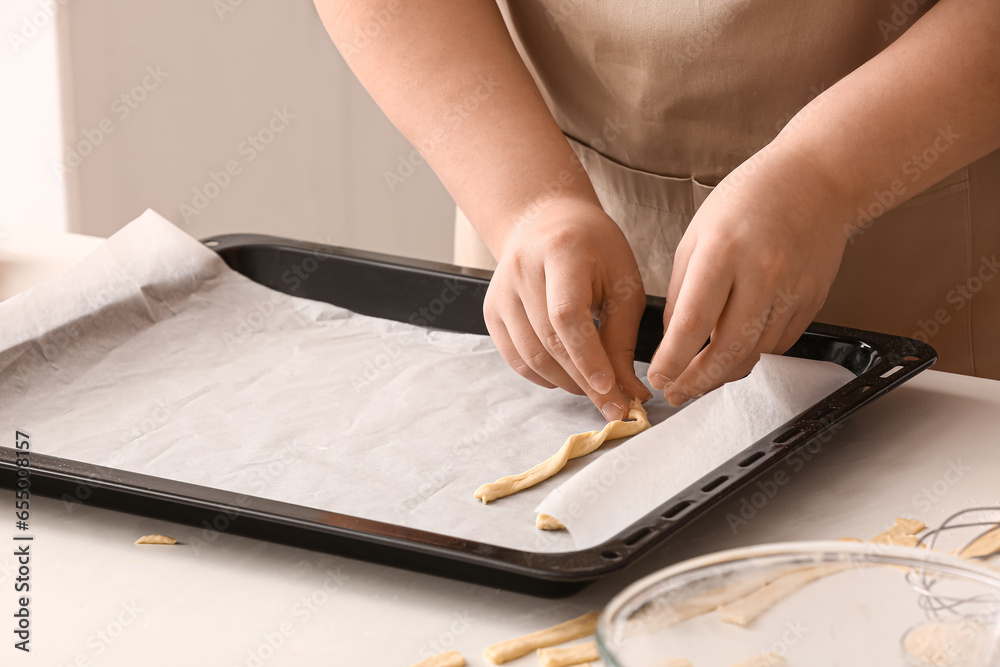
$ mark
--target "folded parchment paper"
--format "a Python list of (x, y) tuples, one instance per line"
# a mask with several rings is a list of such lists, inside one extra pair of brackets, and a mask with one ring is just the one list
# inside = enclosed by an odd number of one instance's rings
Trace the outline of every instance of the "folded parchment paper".
[(743, 450), (854, 377), (848, 370), (834, 364), (765, 354), (747, 378), (728, 384), (696, 401), (662, 423), (633, 437), (612, 452), (594, 461), (546, 497), (536, 510), (559, 518), (572, 534), (577, 548), (599, 544), (612, 537), (627, 525), (620, 522), (621, 517), (637, 520)]
[[(553, 453), (569, 434), (602, 427), (604, 420), (585, 398), (539, 388), (519, 378), (505, 364), (488, 337), (442, 332), (354, 314), (339, 307), (280, 294), (231, 271), (213, 252), (149, 210), (59, 278), (0, 303), (0, 426), (30, 433), (36, 452), (527, 550), (564, 551), (588, 546), (597, 534), (617, 532), (639, 517), (632, 502), (618, 509), (619, 495), (610, 493), (593, 512), (600, 530), (573, 523), (584, 539), (534, 529), (534, 508), (561, 482), (616, 445), (569, 464), (561, 477), (485, 507), (471, 495), (480, 484), (522, 471)], [(845, 382), (851, 374), (825, 362), (783, 360), (754, 410), (770, 401), (799, 401), (780, 411), (750, 414), (730, 399), (710, 419), (733, 422), (723, 430), (690, 418), (682, 444), (659, 441), (690, 462), (704, 449), (717, 458), (737, 445), (715, 439), (767, 431), (829, 390), (833, 371)], [(670, 456), (655, 459), (679, 485), (681, 472), (697, 476), (694, 464), (672, 465)], [(674, 413), (660, 398), (649, 409), (654, 425)], [(653, 506), (671, 497), (666, 488), (644, 490)], [(693, 405), (707, 405), (726, 394), (713, 392)]]

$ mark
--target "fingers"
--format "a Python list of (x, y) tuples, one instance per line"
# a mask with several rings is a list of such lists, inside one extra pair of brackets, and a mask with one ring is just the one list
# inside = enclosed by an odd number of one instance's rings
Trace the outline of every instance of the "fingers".
[(670, 393), (669, 385), (679, 377), (706, 342), (717, 324), (729, 297), (732, 286), (731, 276), (713, 271), (714, 263), (709, 261), (698, 262), (697, 250), (684, 277), (663, 339), (655, 352), (648, 371), (651, 384), (656, 389)]
[[(684, 235), (675, 252), (670, 278), (667, 290), (663, 322), (664, 332), (668, 329), (670, 319), (680, 291), (694, 245), (694, 241), (689, 241), (690, 236)], [(655, 390), (663, 388), (654, 386)]]
[(761, 304), (752, 288), (742, 289), (738, 286), (734, 286), (709, 342), (675, 378), (674, 382), (664, 392), (670, 405), (678, 406), (719, 386), (747, 367), (747, 373), (759, 358), (758, 343), (761, 333), (759, 328), (752, 326), (753, 322), (766, 322), (771, 308), (770, 300)]
[(640, 321), (645, 308), (645, 292), (641, 280), (637, 275), (635, 284), (631, 285), (622, 283), (617, 291), (606, 302), (598, 334), (602, 345), (607, 354), (613, 369), (615, 378), (627, 397), (635, 397), (644, 402), (653, 396), (636, 375), (634, 366), (635, 348)]
[[(572, 363), (563, 343), (549, 322), (544, 302), (526, 307), (518, 300), (512, 299), (489, 310), (486, 318), (489, 331), (505, 361), (519, 374), (535, 383), (548, 388), (558, 387), (577, 395), (586, 394), (608, 420), (622, 419), (627, 416), (628, 400), (621, 388), (615, 385), (603, 394), (594, 390)], [(593, 321), (588, 324), (594, 330)], [(528, 316), (529, 309), (534, 315)]]
[(510, 346), (507, 350), (501, 349), (501, 353), (514, 370), (527, 379), (534, 381), (535, 376), (551, 386), (556, 386), (579, 396), (584, 393), (577, 381), (569, 375), (541, 341), (521, 302), (515, 298), (503, 304), (500, 311), (503, 325), (509, 335)]
[(818, 305), (811, 309), (801, 309), (796, 311), (785, 328), (777, 338), (777, 342), (770, 344), (766, 347), (762, 344), (762, 351), (775, 354), (782, 354), (794, 345), (812, 321), (821, 306)]
[(666, 392), (667, 400), (676, 407), (725, 383), (743, 378), (750, 372), (762, 353), (781, 353), (797, 339), (811, 319), (811, 310), (791, 309), (775, 296), (761, 303), (754, 287), (735, 287), (709, 344), (700, 352)]
[(494, 310), (486, 310), (485, 315), (487, 327), (491, 337), (505, 361), (520, 375), (526, 379), (538, 385), (552, 390), (556, 385), (546, 380), (529, 367), (521, 357), (501, 317)]
[[(592, 281), (589, 275), (574, 271), (568, 275), (548, 277), (546, 281), (545, 306), (546, 318), (551, 326), (547, 330), (539, 317), (537, 322), (542, 325), (544, 334), (552, 339), (545, 342), (548, 350), (561, 354), (560, 361), (567, 359), (585, 381), (582, 386), (603, 395), (609, 393), (615, 386), (615, 372), (599, 337), (591, 315), (591, 305), (595, 301), (592, 291)], [(537, 308), (541, 308), (543, 304), (532, 304)], [(573, 370), (565, 364), (566, 370)]]
[[(577, 393), (582, 389), (609, 422), (627, 417), (628, 407), (628, 400), (620, 387), (613, 380), (613, 369), (605, 356), (607, 372), (612, 373), (612, 383), (606, 392), (602, 393), (594, 389), (573, 362), (566, 342), (556, 332), (550, 318), (550, 312), (543, 297), (542, 301), (525, 304), (525, 310), (532, 329), (551, 359), (577, 385)], [(593, 321), (588, 319), (587, 326), (592, 331), (585, 334), (583, 325), (576, 325), (580, 328), (567, 333), (577, 346), (583, 345), (582, 339), (592, 335), (594, 339), (599, 341)], [(538, 373), (551, 381), (555, 381), (553, 377), (535, 369)], [(587, 312), (589, 318), (589, 306)]]

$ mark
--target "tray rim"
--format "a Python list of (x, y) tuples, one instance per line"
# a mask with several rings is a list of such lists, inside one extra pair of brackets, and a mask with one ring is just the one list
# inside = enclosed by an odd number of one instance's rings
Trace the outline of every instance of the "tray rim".
[[(398, 549), (512, 574), (522, 578), (557, 584), (588, 583), (629, 566), (668, 539), (672, 533), (704, 513), (794, 453), (829, 434), (844, 418), (932, 365), (938, 357), (930, 345), (908, 338), (813, 322), (799, 341), (829, 339), (871, 349), (872, 360), (860, 374), (824, 399), (788, 421), (600, 545), (578, 550), (555, 552), (523, 551), (329, 511), (41, 454), (31, 454), (33, 476), (181, 504), (188, 507), (279, 523), (285, 527)], [(460, 279), (485, 290), (492, 272), (447, 264), (260, 234), (228, 234), (202, 238), (202, 243), (226, 259), (223, 253), (258, 247), (331, 257), (360, 265), (414, 272), (436, 279)], [(12, 486), (18, 450), (0, 444), (0, 486)], [(647, 296), (647, 316), (658, 309), (662, 314), (663, 298)], [(895, 366), (902, 367), (891, 376), (879, 377)], [(721, 477), (726, 480), (705, 491)], [(683, 508), (666, 518), (680, 504)], [(230, 532), (255, 536), (235, 529)]]

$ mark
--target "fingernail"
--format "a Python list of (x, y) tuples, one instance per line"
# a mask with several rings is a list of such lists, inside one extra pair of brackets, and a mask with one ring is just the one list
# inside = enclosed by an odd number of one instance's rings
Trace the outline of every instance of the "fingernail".
[(673, 382), (667, 377), (658, 373), (653, 375), (650, 379), (651, 383), (656, 390), (663, 390)]
[(607, 375), (602, 372), (598, 372), (589, 377), (589, 383), (594, 390), (602, 394), (608, 393), (613, 388), (613, 382)]
[(689, 400), (689, 398), (678, 392), (673, 392), (665, 396), (668, 402), (672, 407), (679, 407)]
[(608, 402), (603, 405), (601, 409), (602, 413), (608, 421), (622, 420), (625, 415), (625, 407), (619, 403), (613, 402)]
[(638, 384), (642, 391), (642, 395), (639, 397), (642, 403), (652, 398), (653, 395), (645, 385), (640, 382)]

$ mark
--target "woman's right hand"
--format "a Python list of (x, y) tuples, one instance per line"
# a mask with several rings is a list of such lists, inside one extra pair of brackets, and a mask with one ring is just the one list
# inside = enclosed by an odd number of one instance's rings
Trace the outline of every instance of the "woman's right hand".
[(621, 230), (594, 200), (555, 196), (532, 207), (506, 235), (494, 275), (486, 295), (484, 313), (489, 332), (503, 357), (517, 373), (537, 384), (549, 388), (559, 387), (575, 394), (586, 394), (609, 421), (626, 417), (630, 398), (645, 400), (652, 396), (634, 373), (634, 350), (641, 317), (645, 307), (645, 294), (636, 260)]

